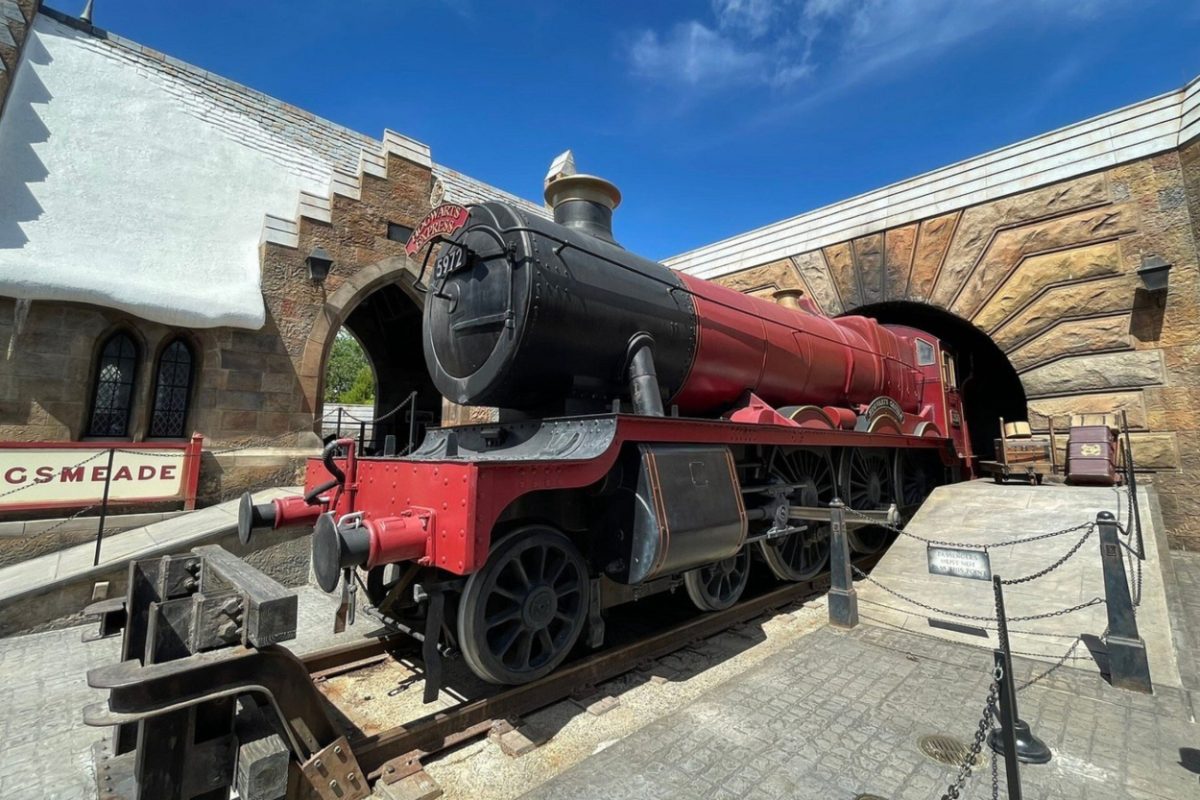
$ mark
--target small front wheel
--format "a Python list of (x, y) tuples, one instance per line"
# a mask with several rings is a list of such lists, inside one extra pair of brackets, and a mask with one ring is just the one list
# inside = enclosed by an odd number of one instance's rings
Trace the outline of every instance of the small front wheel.
[(735, 554), (725, 559), (690, 571), (684, 574), (685, 587), (690, 599), (697, 608), (704, 611), (717, 611), (727, 609), (736, 603), (745, 589), (748, 582), (750, 569), (750, 549), (744, 547)]
[(468, 578), (459, 606), (458, 620), (459, 640), (465, 662), (476, 675), (491, 683), (517, 685), (541, 678), (556, 668), (566, 657), (577, 640), (587, 619), (589, 583), (587, 566), (577, 547), (567, 536), (550, 526), (537, 524), (514, 529), (494, 547), (482, 569)]

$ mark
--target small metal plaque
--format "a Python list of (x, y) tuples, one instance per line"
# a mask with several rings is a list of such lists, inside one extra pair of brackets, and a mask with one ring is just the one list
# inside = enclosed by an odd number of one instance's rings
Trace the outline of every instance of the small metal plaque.
[(928, 570), (932, 574), (988, 581), (992, 579), (989, 555), (987, 551), (973, 548), (958, 548), (927, 545)]

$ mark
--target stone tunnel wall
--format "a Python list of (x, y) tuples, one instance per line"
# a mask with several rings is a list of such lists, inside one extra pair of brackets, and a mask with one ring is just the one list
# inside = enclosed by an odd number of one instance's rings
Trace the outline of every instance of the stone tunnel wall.
[[(1197, 242), (1200, 232), (1200, 142), (1189, 147), (916, 222), (889, 228), (724, 276), (716, 280), (741, 291), (766, 296), (781, 288), (801, 288), (830, 316), (868, 305), (891, 301), (925, 302), (964, 318), (989, 335), (1007, 355), (1023, 383), (1028, 402), (1028, 417), (1035, 431), (1046, 431), (1052, 418), (1057, 431), (1065, 431), (1071, 413), (1126, 411), (1131, 425), (1135, 464), (1153, 474), (1173, 546), (1200, 551), (1200, 500), (1195, 495), (1200, 476), (1200, 307), (1197, 302)], [(1145, 255), (1153, 254), (1173, 265), (1165, 304), (1142, 289), (1136, 271)]]

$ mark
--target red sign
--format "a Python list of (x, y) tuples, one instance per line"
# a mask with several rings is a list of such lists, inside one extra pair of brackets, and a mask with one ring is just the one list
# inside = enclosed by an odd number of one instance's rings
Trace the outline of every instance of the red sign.
[(196, 434), (188, 443), (111, 444), (100, 442), (0, 442), (0, 512), (87, 506), (101, 502), (107, 488), (109, 504), (153, 502), (174, 499), (182, 500), (188, 510), (195, 507), (202, 437)]
[(451, 203), (444, 203), (431, 211), (418, 225), (411, 235), (405, 247), (406, 252), (409, 256), (413, 256), (430, 241), (438, 236), (445, 236), (458, 230), (466, 224), (469, 216), (469, 210), (462, 206)]

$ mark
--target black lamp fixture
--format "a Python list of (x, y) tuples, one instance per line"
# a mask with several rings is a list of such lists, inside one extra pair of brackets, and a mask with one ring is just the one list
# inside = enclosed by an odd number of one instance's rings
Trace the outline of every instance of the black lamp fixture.
[(333, 259), (322, 247), (317, 246), (310, 252), (305, 261), (311, 279), (316, 282), (323, 282), (327, 276), (333, 264)]
[(1147, 291), (1156, 293), (1168, 289), (1169, 275), (1172, 265), (1164, 261), (1160, 256), (1151, 254), (1143, 257), (1141, 266), (1136, 270), (1143, 286)]

